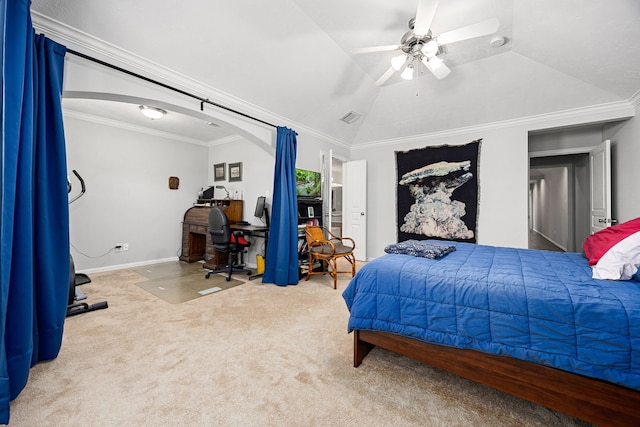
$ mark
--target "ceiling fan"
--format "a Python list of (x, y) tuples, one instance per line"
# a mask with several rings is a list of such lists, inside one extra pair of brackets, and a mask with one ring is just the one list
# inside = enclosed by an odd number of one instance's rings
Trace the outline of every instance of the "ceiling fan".
[(391, 51), (398, 50), (402, 52), (391, 59), (391, 67), (374, 83), (381, 87), (395, 72), (401, 72), (401, 77), (407, 80), (411, 80), (416, 70), (424, 65), (437, 79), (442, 79), (449, 75), (450, 70), (439, 56), (446, 53), (445, 45), (498, 32), (499, 23), (498, 19), (493, 18), (437, 35), (433, 35), (430, 29), (438, 4), (438, 0), (418, 0), (417, 15), (408, 22), (409, 30), (402, 37), (399, 45), (391, 45), (357, 48), (352, 50), (352, 54), (358, 54)]

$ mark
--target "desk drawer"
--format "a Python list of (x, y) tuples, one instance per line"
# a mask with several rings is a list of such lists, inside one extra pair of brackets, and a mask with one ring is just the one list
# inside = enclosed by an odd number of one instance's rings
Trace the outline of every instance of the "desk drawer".
[(208, 230), (208, 227), (203, 225), (193, 225), (193, 224), (189, 226), (189, 231), (193, 233), (202, 234), (206, 234), (208, 233), (207, 228)]

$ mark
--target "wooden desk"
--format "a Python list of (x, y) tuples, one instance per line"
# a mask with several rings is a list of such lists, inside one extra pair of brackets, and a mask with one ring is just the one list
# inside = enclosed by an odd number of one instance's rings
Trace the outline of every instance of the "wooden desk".
[(240, 224), (234, 223), (236, 224), (230, 224), (230, 229), (237, 230), (245, 232), (247, 234), (252, 235), (257, 232), (262, 238), (269, 233), (269, 227), (249, 224), (245, 225), (246, 224)]
[[(215, 270), (226, 265), (227, 261), (227, 254), (219, 252), (214, 250), (209, 231), (208, 220), (209, 214), (213, 206), (194, 206), (185, 212), (183, 223), (182, 244), (182, 250), (179, 259), (189, 263), (197, 261), (204, 260), (204, 268)], [(223, 207), (231, 225), (242, 219), (243, 200), (209, 200), (214, 206), (219, 205)]]

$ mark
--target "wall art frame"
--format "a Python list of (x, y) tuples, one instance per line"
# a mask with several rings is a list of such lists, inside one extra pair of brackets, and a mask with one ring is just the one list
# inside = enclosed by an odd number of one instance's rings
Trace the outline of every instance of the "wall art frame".
[(217, 163), (219, 164), (214, 164), (213, 168), (214, 174), (214, 181), (223, 181), (227, 178), (225, 173), (226, 169), (226, 164), (224, 163)]
[(229, 182), (235, 182), (242, 181), (242, 162), (239, 162), (235, 163), (229, 163)]

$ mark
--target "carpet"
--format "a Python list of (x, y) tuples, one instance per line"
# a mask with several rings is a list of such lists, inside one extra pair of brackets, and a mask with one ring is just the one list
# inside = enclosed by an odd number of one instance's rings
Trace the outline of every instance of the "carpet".
[(134, 285), (145, 278), (129, 269), (91, 274), (92, 283), (84, 285), (91, 301), (109, 301), (109, 308), (65, 319), (62, 349), (57, 359), (36, 365), (30, 370), (27, 386), (11, 404), (10, 427), (38, 426), (43, 427), (121, 426), (148, 427), (186, 426), (193, 427), (228, 426), (282, 427), (315, 426), (457, 427), (461, 426), (522, 427), (584, 427), (588, 424), (379, 348), (373, 349), (359, 368), (353, 368), (353, 335), (347, 333), (348, 311), (341, 294), (350, 281), (348, 275), (338, 276), (338, 289), (334, 290), (330, 275), (316, 275), (294, 286), (265, 285), (256, 280), (210, 297), (201, 298), (182, 304), (169, 304)]
[(211, 275), (209, 279), (205, 278), (206, 271), (200, 263), (179, 263), (172, 262), (158, 264), (132, 269), (137, 273), (151, 280), (135, 283), (138, 287), (171, 304), (177, 304), (195, 299), (200, 297), (232, 288), (245, 283), (234, 279), (227, 281), (225, 276), (216, 274)]

